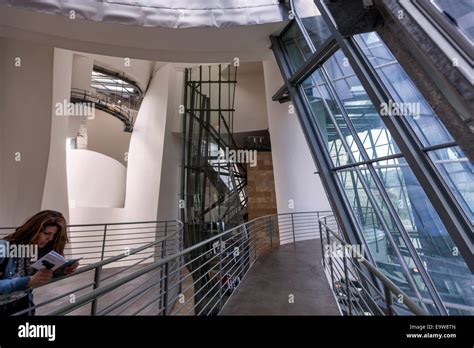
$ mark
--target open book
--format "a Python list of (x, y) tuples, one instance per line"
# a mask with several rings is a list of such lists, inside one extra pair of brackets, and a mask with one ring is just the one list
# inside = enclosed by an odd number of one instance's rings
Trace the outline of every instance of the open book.
[(47, 254), (41, 258), (36, 261), (32, 266), (34, 268), (38, 270), (45, 269), (49, 269), (53, 271), (58, 272), (80, 260), (81, 258), (77, 259), (67, 260), (61, 255), (54, 251), (52, 251)]

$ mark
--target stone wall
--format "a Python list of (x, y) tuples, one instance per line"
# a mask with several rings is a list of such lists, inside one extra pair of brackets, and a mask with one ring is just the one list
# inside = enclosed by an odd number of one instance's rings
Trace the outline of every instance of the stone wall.
[[(249, 221), (259, 217), (273, 214), (277, 214), (277, 208), (274, 176), (273, 172), (272, 153), (259, 151), (257, 155), (257, 165), (253, 167), (247, 164), (247, 184), (248, 206), (248, 217)], [(257, 237), (257, 244), (259, 240), (267, 237), (263, 228), (258, 228)], [(275, 233), (273, 242), (279, 244), (278, 239), (278, 232)], [(276, 218), (271, 218), (274, 223)], [(259, 226), (262, 226), (262, 222), (259, 222)]]

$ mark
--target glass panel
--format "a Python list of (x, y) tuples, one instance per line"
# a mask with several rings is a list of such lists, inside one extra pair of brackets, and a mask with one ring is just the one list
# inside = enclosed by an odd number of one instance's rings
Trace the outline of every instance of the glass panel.
[(457, 199), (463, 209), (472, 223), (474, 224), (474, 167), (458, 146), (432, 151), (428, 153), (431, 159), (434, 163), (450, 189)]
[(449, 21), (455, 25), (460, 31), (466, 37), (472, 42), (474, 42), (474, 4), (473, 0), (459, 0), (455, 1), (451, 0), (431, 0), (431, 3), (433, 3), (437, 9), (445, 15)]
[[(355, 35), (355, 38), (391, 95), (395, 103), (409, 112), (407, 119), (417, 136), (424, 146), (438, 145), (454, 141), (451, 136), (432, 109), (386, 46), (376, 32)], [(473, 170), (472, 165), (462, 152), (458, 146), (453, 148), (432, 151), (428, 154), (437, 167), (441, 175), (470, 220), (474, 221), (474, 189)]]
[[(319, 71), (315, 71), (308, 79), (303, 82), (303, 87), (305, 95), (312, 110), (313, 115), (324, 138), (334, 166), (341, 166), (346, 164), (352, 162), (348, 152), (350, 152), (356, 161), (361, 161), (360, 152), (345, 122), (342, 118), (339, 110), (332, 97), (330, 97), (327, 88)], [(339, 133), (334, 124), (331, 113), (335, 118), (341, 133)], [(340, 136), (343, 136), (349, 147), (344, 146)]]
[[(417, 298), (416, 292), (409, 282), (397, 252), (399, 250), (402, 257), (407, 266), (416, 287), (422, 298), (429, 304), (432, 299), (420, 275), (417, 271), (413, 260), (410, 254), (406, 252), (407, 248), (393, 220), (389, 214), (388, 209), (375, 185), (370, 173), (364, 165), (354, 168), (339, 170), (337, 174), (356, 219), (361, 229), (364, 238), (376, 264), (382, 272), (411, 297)], [(434, 314), (438, 314), (436, 310), (433, 306), (427, 305), (428, 310)], [(363, 182), (370, 188), (370, 192), (366, 191), (363, 186)], [(369, 200), (369, 194), (372, 195), (376, 205)], [(377, 212), (380, 212), (382, 219), (377, 215)]]
[(313, 0), (295, 0), (294, 3), (296, 13), (301, 20), (301, 21), (317, 51), (324, 42), (328, 39), (331, 34), (330, 30), (326, 24)]
[(407, 120), (424, 146), (428, 146), (446, 143), (453, 141), (452, 137), (440, 121), (435, 113), (384, 43), (376, 32), (372, 32), (354, 36), (359, 45), (373, 67), (393, 98), (392, 105), (388, 105), (385, 109), (387, 113), (391, 112), (396, 105)]
[[(409, 166), (403, 158), (399, 158), (391, 160), (376, 162), (374, 167), (412, 242), (443, 301), (451, 314), (474, 314), (474, 276), (472, 275), (442, 222)], [(410, 253), (405, 247), (401, 246), (401, 251), (405, 254)], [(417, 273), (416, 267), (411, 272)], [(371, 184), (371, 189), (377, 188)]]
[(310, 48), (306, 42), (296, 22), (294, 22), (281, 38), (281, 41), (286, 52), (292, 67), (295, 72), (299, 67), (303, 65), (306, 60), (310, 57), (312, 53)]
[[(369, 98), (364, 88), (344, 56), (341, 50), (338, 50), (324, 65), (339, 98), (343, 104), (344, 108), (350, 119), (368, 155), (371, 159), (399, 153), (399, 149), (395, 143)], [(342, 118), (342, 114), (339, 109), (337, 116)]]

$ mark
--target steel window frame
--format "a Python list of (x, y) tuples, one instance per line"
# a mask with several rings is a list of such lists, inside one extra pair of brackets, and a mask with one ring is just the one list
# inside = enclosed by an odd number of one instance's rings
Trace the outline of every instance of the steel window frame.
[[(351, 231), (346, 236), (351, 243), (359, 243), (362, 241), (359, 226), (352, 218), (351, 210), (345, 202), (345, 198), (340, 185), (335, 179), (332, 174), (332, 161), (324, 149), (327, 146), (321, 142), (321, 137), (315, 136), (320, 132), (313, 120), (302, 115), (311, 114), (304, 99), (294, 84), (290, 83), (289, 79), (292, 75), (292, 70), (291, 65), (287, 59), (280, 41), (277, 36), (269, 36), (272, 43), (271, 47), (277, 59), (276, 60), (282, 74), (282, 77), (296, 111), (304, 135), (308, 143), (311, 154), (317, 166), (320, 177), (324, 184), (325, 189), (331, 192), (328, 196), (333, 210), (345, 232)], [(350, 233), (357, 230), (358, 234)], [(291, 21), (288, 26), (295, 22)]]
[[(313, 53), (295, 73), (278, 36), (271, 36), (272, 48), (274, 52), (284, 80), (284, 84), (279, 91), (287, 90), (294, 105), (306, 139), (309, 145), (313, 158), (317, 164), (321, 179), (325, 184), (325, 189), (331, 191), (330, 198), (331, 204), (343, 230), (350, 241), (363, 241), (361, 230), (339, 181), (335, 175), (336, 171), (362, 165), (369, 167), (375, 162), (404, 157), (408, 164), (459, 250), (470, 270), (474, 273), (474, 255), (471, 234), (472, 226), (436, 167), (429, 157), (427, 152), (459, 145), (455, 141), (433, 146), (423, 147), (406, 120), (399, 118), (380, 117), (400, 149), (400, 153), (373, 159), (363, 156), (365, 160), (335, 167), (327, 150), (315, 121), (304, 115), (312, 115), (312, 111), (307, 105), (301, 83), (323, 64), (339, 47), (348, 59), (356, 75), (359, 79), (374, 107), (393, 99), (353, 38), (344, 38), (339, 32), (324, 4), (319, 1), (314, 1), (332, 34), (317, 51), (309, 38)], [(438, 309), (442, 314), (448, 314), (429, 275), (421, 264), (420, 270)], [(280, 35), (284, 34), (292, 25), (297, 25), (305, 38), (309, 36), (296, 13), (294, 19), (283, 30)], [(407, 243), (413, 260), (421, 261), (404, 228), (400, 228), (401, 235), (409, 239)], [(388, 197), (383, 197), (391, 212), (391, 216), (396, 222), (399, 218)], [(373, 180), (381, 181), (376, 172)], [(366, 152), (362, 146), (361, 154)], [(380, 192), (384, 192), (383, 183)], [(336, 122), (335, 127), (339, 128)]]
[[(405, 119), (398, 117), (382, 117), (382, 120), (396, 142), (406, 160), (420, 184), (459, 250), (471, 272), (474, 273), (474, 251), (472, 226), (438, 172), (431, 160), (423, 149), (422, 145)], [(344, 38), (339, 32), (333, 22), (330, 14), (322, 1), (315, 0), (315, 3), (333, 34), (338, 44), (361, 82), (374, 106), (381, 105), (393, 99), (375, 72), (365, 58), (362, 51), (353, 38)]]
[[(367, 256), (370, 261), (375, 264), (375, 261), (368, 248), (359, 224), (356, 218), (340, 181), (335, 174), (335, 170), (329, 153), (326, 149), (326, 144), (322, 141), (323, 137), (321, 136), (320, 131), (312, 117), (308, 117), (305, 115), (312, 115), (312, 111), (308, 107), (306, 99), (303, 95), (302, 86), (296, 86), (291, 83), (289, 79), (291, 75), (292, 68), (291, 64), (288, 60), (281, 42), (277, 36), (271, 36), (272, 48), (276, 57), (285, 84), (294, 106), (300, 123), (314, 161), (318, 168), (318, 173), (326, 191), (331, 191), (327, 194), (333, 211), (336, 216), (340, 227), (346, 238), (352, 243), (362, 244), (366, 246)], [(409, 282), (415, 293), (419, 290), (410, 280)], [(370, 193), (365, 186), (364, 189), (370, 198)], [(322, 61), (313, 67), (312, 71), (314, 71)], [(379, 218), (383, 225), (385, 220)], [(420, 301), (420, 304), (424, 305), (424, 301)], [(408, 279), (411, 273), (407, 273)], [(434, 299), (437, 297), (430, 296)], [(403, 264), (403, 257), (401, 261)]]

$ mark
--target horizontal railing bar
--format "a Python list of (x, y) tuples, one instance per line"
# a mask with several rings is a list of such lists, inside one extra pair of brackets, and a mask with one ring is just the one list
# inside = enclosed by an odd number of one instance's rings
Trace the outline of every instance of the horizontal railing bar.
[(113, 223), (102, 223), (88, 224), (84, 224), (68, 225), (68, 227), (79, 227), (86, 226), (84, 227), (91, 226), (105, 226), (103, 225), (112, 226), (124, 225), (143, 224), (156, 224), (175, 223), (178, 221), (174, 220), (165, 220), (161, 221), (141, 221), (133, 222)]
[[(165, 230), (161, 231), (145, 231), (126, 233), (128, 234), (120, 233), (109, 233), (108, 229), (107, 232), (106, 237), (112, 236), (113, 237), (118, 236), (122, 236), (141, 235), (164, 236), (166, 235)], [(74, 234), (69, 236), (69, 240), (75, 239), (90, 238), (102, 238), (104, 237), (104, 233), (93, 235), (82, 235), (83, 232), (88, 232), (86, 231), (77, 231), (71, 233)], [(74, 241), (69, 242), (74, 244)]]
[[(129, 293), (123, 298), (117, 302), (113, 303), (107, 307), (101, 310), (101, 312), (97, 315), (104, 315), (120, 307), (125, 304), (131, 305), (135, 302), (141, 298), (139, 296), (145, 293), (160, 283), (161, 279), (146, 286), (144, 290), (139, 288), (150, 280), (145, 279), (145, 281), (136, 287)], [(121, 313), (128, 308), (125, 308), (115, 315), (121, 314)], [(133, 299), (135, 300), (130, 303), (129, 301)], [(142, 290), (135, 293), (133, 293), (138, 290)], [(131, 296), (129, 295), (134, 294)]]
[[(195, 283), (203, 277), (202, 275), (198, 280), (194, 281), (194, 283), (193, 283), (184, 290), (181, 292), (186, 292), (188, 290), (192, 287), (193, 287)], [(189, 273), (189, 274), (182, 278), (183, 280), (192, 275), (197, 269), (192, 272)], [(205, 265), (206, 264), (210, 262), (210, 260), (207, 261), (207, 262), (198, 268), (199, 269)], [(209, 270), (208, 270), (207, 274), (208, 273), (215, 268), (214, 267)], [(252, 250), (249, 250), (248, 255), (250, 256)], [(205, 284), (209, 283), (210, 279), (209, 281)], [(217, 256), (219, 255), (214, 255)]]
[(31, 306), (24, 310), (15, 313), (15, 315), (19, 315), (27, 312), (32, 309), (36, 309), (44, 306), (55, 301), (65, 297), (69, 295), (82, 290), (86, 288), (91, 287), (94, 285), (94, 281), (78, 288), (71, 290), (70, 291), (52, 298), (44, 301), (38, 304)]
[[(97, 315), (103, 316), (118, 308), (127, 303), (136, 296), (138, 296), (135, 294), (131, 295), (134, 291), (138, 289), (138, 287), (131, 292), (124, 297), (123, 296), (120, 300), (109, 305), (98, 312)], [(153, 283), (146, 288), (150, 288), (157, 285)], [(140, 297), (136, 297), (137, 300)], [(147, 281), (143, 282), (146, 283)], [(132, 304), (134, 303), (133, 301)]]
[[(79, 269), (70, 276), (74, 276), (94, 269), (117, 261), (127, 257), (131, 255), (136, 254), (154, 245), (156, 245), (178, 234), (180, 230), (178, 230), (161, 239), (141, 247), (134, 249), (130, 250), (129, 255), (118, 255), (110, 258), (106, 260), (101, 261), (95, 264), (83, 267)], [(57, 280), (65, 278), (66, 277), (61, 277)], [(51, 284), (51, 282), (44, 284)]]
[[(205, 284), (206, 285), (212, 282), (212, 280), (220, 273), (217, 273), (214, 277), (210, 278)], [(193, 284), (181, 292), (183, 292), (184, 293), (192, 287), (197, 282), (196, 280)], [(193, 298), (194, 298), (197, 293), (202, 289), (204, 288), (204, 286), (196, 293), (194, 293)], [(188, 303), (191, 299), (182, 304), (184, 308), (184, 305)], [(217, 263), (215, 266), (208, 271), (208, 273), (212, 270), (213, 270), (216, 265), (217, 267)], [(250, 251), (247, 256), (249, 259), (251, 255)]]
[[(353, 251), (357, 258), (362, 259), (361, 263), (385, 285), (392, 292), (397, 295), (402, 295), (404, 300), (405, 305), (415, 314), (420, 315), (426, 315), (428, 314), (400, 289), (388, 278), (374, 266), (368, 262), (364, 256), (354, 249)], [(336, 238), (344, 245), (348, 245), (348, 243), (341, 238), (329, 227), (323, 222), (324, 216), (320, 218), (321, 224), (325, 226), (326, 230), (332, 234)]]
[[(211, 287), (211, 288), (203, 297), (199, 302), (195, 304), (195, 306), (191, 309), (194, 309), (202, 300), (206, 298), (207, 294), (213, 290), (219, 283), (216, 283), (215, 285)], [(221, 274), (222, 270), (220, 270), (214, 277), (210, 279), (208, 283), (212, 281), (212, 279), (213, 279), (219, 275), (220, 280), (222, 276)], [(238, 264), (234, 264), (231, 268), (231, 269), (237, 265)], [(203, 311), (201, 310), (202, 311), (198, 313), (198, 315)], [(211, 299), (215, 297), (215, 295), (211, 298)], [(208, 305), (206, 303), (206, 305), (204, 308)], [(230, 261), (227, 263), (228, 264)], [(222, 284), (219, 285), (221, 285), (222, 287)]]
[[(173, 310), (174, 314), (185, 311), (190, 302), (194, 302), (187, 314), (199, 310), (198, 315), (204, 313), (212, 313), (219, 304), (225, 305), (250, 269), (262, 254), (262, 250), (268, 250), (276, 243), (314, 239), (319, 239), (324, 233), (319, 229), (320, 225), (333, 236), (328, 240), (325, 235), (321, 242), (328, 243), (337, 240), (344, 245), (349, 245), (333, 228), (337, 229), (337, 222), (331, 214), (329, 221), (324, 222), (322, 218), (329, 218), (324, 212), (308, 212), (286, 213), (278, 215), (268, 215), (254, 219), (217, 234), (183, 250), (178, 250), (182, 239), (172, 240), (168, 237), (175, 238), (182, 229), (182, 224), (164, 238), (133, 250), (135, 255), (141, 252), (147, 255), (133, 265), (114, 273), (113, 278), (140, 264), (144, 266), (133, 272), (89, 292), (77, 298), (75, 303), (64, 305), (49, 313), (51, 315), (72, 311), (114, 290), (131, 281), (151, 272), (155, 274), (168, 264), (168, 273), (158, 281), (168, 280), (166, 292), (161, 289), (159, 296), (145, 297), (145, 302), (136, 313), (140, 313), (145, 310), (162, 296), (173, 291), (182, 293), (194, 288), (193, 295)], [(385, 298), (377, 287), (366, 276), (360, 267), (366, 269), (384, 284), (392, 297), (402, 294), (404, 300), (403, 304), (415, 314), (425, 314), (423, 310), (376, 267), (369, 262), (354, 249), (354, 256), (362, 260), (357, 265), (351, 257), (346, 259), (350, 261), (343, 267), (341, 258), (333, 259), (333, 270), (339, 287), (341, 306), (351, 306), (353, 310), (363, 314), (367, 312), (384, 312), (374, 300), (372, 293), (366, 287), (372, 288), (383, 303)], [(129, 303), (134, 303), (147, 294), (148, 290), (159, 284), (154, 282), (142, 290), (143, 283), (127, 294), (116, 306), (103, 308), (99, 314), (107, 314)], [(124, 243), (128, 239), (119, 239), (115, 245), (107, 245), (104, 254), (122, 251), (119, 247), (146, 243), (142, 241)], [(157, 256), (162, 251), (158, 244), (165, 240), (172, 245), (162, 250), (167, 255), (149, 264), (142, 264), (147, 260)], [(167, 299), (163, 309), (158, 308), (159, 312), (164, 311), (168, 305), (173, 305), (180, 294)], [(177, 288), (187, 279), (192, 279), (191, 284), (184, 289)], [(112, 261), (131, 262), (128, 254)], [(239, 277), (239, 282), (234, 287), (228, 288), (230, 280)], [(219, 240), (225, 243), (224, 247), (220, 244), (214, 248), (212, 244)], [(215, 290), (217, 286), (224, 286), (224, 293)], [(239, 256), (234, 256), (233, 250), (239, 247)], [(197, 272), (202, 273), (197, 280), (192, 278)], [(188, 273), (181, 277), (182, 271), (189, 267)], [(196, 292), (196, 287), (204, 278), (204, 282)], [(187, 256), (193, 257), (191, 261), (184, 261)], [(89, 270), (95, 269), (98, 265), (91, 265)], [(219, 293), (225, 296), (216, 299)], [(176, 254), (168, 254), (177, 249)], [(154, 250), (145, 251), (154, 246)], [(221, 279), (227, 279), (223, 285)], [(190, 267), (197, 262), (197, 267)], [(226, 294), (229, 289), (230, 297)], [(269, 241), (273, 237), (273, 244)], [(197, 252), (198, 256), (191, 256)]]
[[(137, 311), (136, 311), (131, 315), (139, 315), (137, 314), (144, 310), (151, 305), (156, 301), (157, 301), (164, 295), (162, 294), (158, 294), (156, 297), (152, 298), (152, 300), (151, 301), (147, 303), (143, 306)], [(159, 312), (161, 312), (160, 310)]]
[(122, 269), (103, 278), (101, 278), (101, 281), (104, 281), (111, 278), (116, 275), (124, 272), (140, 264), (150, 258), (154, 256), (153, 254), (143, 258), (139, 259), (127, 260), (127, 262), (136, 261), (134, 260), (139, 260), (138, 262), (134, 263), (131, 265), (127, 266)]

